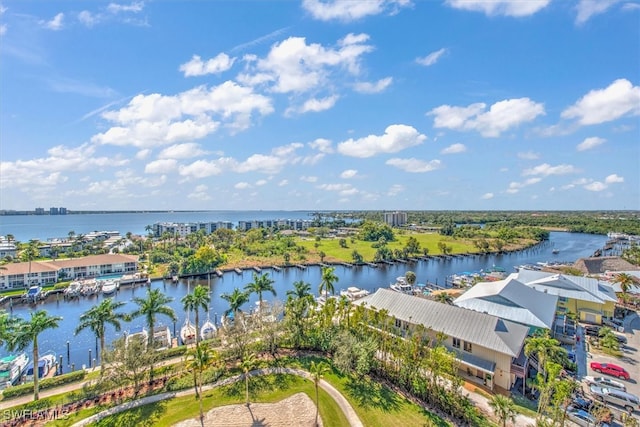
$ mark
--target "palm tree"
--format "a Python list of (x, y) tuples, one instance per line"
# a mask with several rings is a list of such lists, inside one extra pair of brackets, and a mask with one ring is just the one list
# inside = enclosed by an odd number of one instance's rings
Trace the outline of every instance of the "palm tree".
[(288, 299), (298, 299), (303, 300), (305, 299), (310, 300), (314, 299), (311, 293), (311, 285), (303, 280), (293, 282), (294, 289), (286, 292)]
[(451, 305), (452, 304), (454, 299), (453, 298), (450, 293), (445, 292), (441, 292), (436, 295), (436, 301), (442, 303)]
[(56, 316), (49, 316), (45, 310), (40, 310), (32, 312), (30, 321), (20, 319), (16, 325), (8, 342), (8, 346), (11, 351), (16, 350), (21, 351), (25, 349), (28, 345), (32, 345), (34, 391), (34, 401), (39, 400), (39, 393), (38, 362), (39, 358), (38, 337), (41, 333), (49, 329), (53, 329), (58, 327), (62, 317)]
[(497, 416), (503, 427), (506, 427), (507, 422), (509, 419), (513, 423), (515, 423), (517, 412), (515, 408), (514, 402), (508, 397), (499, 394), (495, 394), (491, 399), (489, 403), (495, 414)]
[(622, 297), (621, 299), (624, 301), (628, 300), (627, 296), (630, 289), (637, 286), (635, 279), (633, 276), (627, 273), (621, 273), (617, 274), (613, 281), (614, 283), (618, 283), (620, 285)]
[(81, 331), (87, 328), (91, 330), (100, 341), (100, 375), (102, 378), (104, 366), (105, 336), (105, 326), (108, 324), (113, 325), (116, 331), (120, 331), (121, 327), (120, 321), (126, 320), (127, 316), (123, 313), (116, 313), (117, 310), (126, 304), (121, 301), (116, 302), (110, 298), (106, 298), (98, 305), (93, 307), (82, 314), (79, 318), (80, 322), (76, 329), (74, 334), (76, 335)]
[(273, 285), (275, 282), (274, 280), (270, 279), (268, 273), (260, 275), (253, 273), (253, 281), (245, 286), (244, 290), (245, 289), (249, 294), (254, 293), (258, 295), (259, 299), (259, 307), (260, 311), (263, 307), (262, 303), (263, 301), (262, 296), (263, 292), (271, 292), (273, 296), (276, 296), (276, 291)]
[(132, 300), (138, 305), (138, 309), (131, 313), (130, 317), (133, 318), (144, 316), (149, 330), (148, 337), (148, 348), (152, 348), (153, 338), (153, 332), (155, 325), (157, 315), (163, 315), (169, 317), (174, 323), (177, 319), (176, 315), (173, 309), (166, 304), (170, 303), (173, 299), (172, 297), (168, 297), (162, 293), (157, 289), (153, 290), (149, 289), (146, 294), (146, 298), (141, 298), (137, 297)]
[(544, 334), (531, 336), (526, 340), (524, 349), (526, 357), (531, 357), (531, 355), (536, 355), (538, 362), (538, 370), (545, 373), (544, 377), (546, 380), (546, 365), (549, 360), (557, 360), (560, 354), (564, 352), (566, 355), (566, 351), (561, 347), (559, 341), (551, 337), (548, 330)]
[(255, 368), (257, 361), (254, 353), (248, 353), (243, 358), (240, 364), (240, 366), (244, 374), (245, 382), (246, 401), (246, 405), (248, 406), (250, 405), (249, 392), (249, 372)]
[(28, 261), (29, 265), (27, 278), (25, 283), (25, 287), (29, 287), (31, 284), (30, 279), (31, 281), (32, 260), (39, 256), (39, 252), (38, 247), (40, 241), (33, 239), (29, 241), (29, 242), (24, 250), (23, 249), (22, 256), (23, 258)]
[(186, 362), (186, 369), (192, 371), (194, 376), (194, 382), (195, 392), (199, 402), (200, 417), (201, 425), (204, 426), (204, 418), (202, 397), (203, 377), (204, 371), (219, 361), (218, 354), (211, 349), (206, 343), (198, 343), (197, 345), (188, 351)]
[(334, 274), (335, 268), (333, 267), (323, 267), (321, 271), (321, 281), (319, 287), (319, 295), (330, 293), (330, 291), (332, 295), (336, 293), (335, 292), (334, 283), (338, 282), (339, 278)]
[(327, 363), (323, 361), (316, 364), (315, 361), (312, 361), (309, 370), (313, 379), (315, 387), (316, 402), (315, 426), (318, 427), (319, 403), (319, 391), (318, 389), (320, 380), (322, 379), (324, 375), (330, 371), (330, 367)]
[(234, 288), (234, 290), (231, 294), (227, 293), (221, 295), (221, 298), (225, 300), (229, 303), (229, 308), (224, 313), (225, 316), (227, 316), (233, 312), (234, 318), (234, 322), (238, 320), (238, 312), (240, 311), (240, 307), (249, 301), (249, 297), (247, 293), (242, 291), (238, 288)]
[(197, 285), (192, 292), (184, 296), (181, 301), (183, 305), (184, 310), (188, 312), (195, 311), (196, 345), (199, 343), (199, 308), (201, 308), (208, 312), (208, 306), (211, 300), (208, 288), (201, 285)]

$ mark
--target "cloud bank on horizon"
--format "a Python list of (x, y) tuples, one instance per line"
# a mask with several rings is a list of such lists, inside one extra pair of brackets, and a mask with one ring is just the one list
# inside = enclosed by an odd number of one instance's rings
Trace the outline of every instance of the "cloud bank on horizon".
[(521, 210), (640, 209), (640, 53), (639, 2), (635, 0), (580, 0), (574, 3), (551, 0), (445, 0), (439, 3), (404, 0), (302, 0), (298, 2), (59, 2), (35, 3), (1, 0), (0, 11), (0, 209), (32, 210), (36, 207), (64, 206), (71, 210), (176, 209), (304, 209)]

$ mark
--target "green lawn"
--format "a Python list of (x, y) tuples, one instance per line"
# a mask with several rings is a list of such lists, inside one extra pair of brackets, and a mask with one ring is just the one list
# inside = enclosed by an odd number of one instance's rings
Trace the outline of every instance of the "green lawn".
[[(178, 422), (191, 418), (199, 418), (199, 404), (194, 395), (190, 395), (147, 405), (108, 417), (95, 424), (99, 426), (152, 426), (156, 427), (170, 426)], [(271, 375), (252, 378), (251, 383), (251, 403), (268, 403), (277, 402), (299, 392), (304, 392), (315, 402), (315, 389), (313, 383), (296, 376), (288, 375)], [(204, 393), (203, 407), (206, 412), (215, 407), (237, 404), (244, 404), (245, 400), (244, 389), (244, 381), (232, 385), (211, 390)], [(335, 401), (320, 388), (319, 392), (320, 406), (320, 414), (325, 426), (345, 426), (349, 424)], [(63, 420), (59, 420), (52, 424), (59, 427), (68, 426), (96, 412), (87, 410)]]

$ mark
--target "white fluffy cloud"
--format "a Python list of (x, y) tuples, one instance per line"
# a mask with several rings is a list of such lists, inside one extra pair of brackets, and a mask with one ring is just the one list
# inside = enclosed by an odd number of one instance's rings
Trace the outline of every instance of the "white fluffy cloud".
[(313, 183), (317, 182), (318, 178), (317, 176), (302, 176), (301, 175), (300, 180), (306, 182)]
[(575, 22), (579, 25), (585, 22), (593, 16), (603, 13), (612, 6), (616, 4), (621, 2), (623, 0), (580, 0), (576, 6), (577, 13)]
[(340, 177), (344, 179), (348, 179), (352, 178), (356, 176), (358, 171), (353, 169), (349, 169), (344, 171), (340, 174)]
[(597, 192), (604, 191), (607, 187), (607, 185), (603, 183), (598, 181), (595, 181), (583, 186), (585, 187), (584, 188), (590, 191)]
[(431, 53), (424, 57), (420, 57), (416, 59), (416, 62), (421, 65), (428, 66), (434, 65), (447, 51), (447, 49), (446, 48), (442, 48), (438, 50)]
[(110, 3), (107, 7), (108, 11), (115, 14), (120, 13), (126, 12), (137, 13), (141, 12), (144, 8), (144, 1), (135, 1), (128, 5), (124, 4)]
[(450, 6), (454, 8), (466, 10), (482, 12), (489, 16), (500, 16), (500, 15), (516, 17), (528, 16), (534, 14), (547, 6), (551, 0), (493, 0), (489, 1), (485, 0), (447, 0), (446, 3)]
[(477, 103), (464, 107), (444, 105), (435, 108), (427, 114), (434, 116), (434, 127), (465, 131), (472, 130), (478, 131), (484, 137), (499, 137), (501, 133), (516, 127), (523, 123), (530, 122), (539, 116), (545, 114), (543, 104), (534, 102), (528, 98), (502, 100), (495, 103), (486, 112), (486, 103)]
[(200, 86), (173, 96), (167, 96), (159, 94), (137, 95), (124, 107), (118, 110), (103, 112), (102, 117), (115, 125), (111, 128), (92, 137), (92, 142), (117, 145), (132, 145), (141, 148), (159, 146), (202, 138), (216, 131), (222, 123), (236, 131), (245, 129), (250, 126), (253, 114), (266, 115), (274, 111), (269, 98), (253, 92), (251, 88), (241, 86), (233, 82), (227, 81), (218, 86), (212, 87)]
[(251, 184), (250, 184), (246, 182), (239, 182), (234, 185), (234, 188), (239, 189), (247, 189), (252, 187)]
[(624, 178), (615, 174), (611, 174), (605, 178), (605, 182), (606, 184), (619, 183), (624, 182)]
[(529, 169), (525, 169), (522, 174), (523, 176), (538, 175), (544, 176), (557, 175), (563, 175), (575, 173), (580, 171), (573, 166), (566, 164), (562, 164), (554, 166), (545, 163)]
[(572, 106), (567, 108), (561, 113), (561, 117), (567, 119), (577, 119), (581, 125), (591, 125), (603, 123), (615, 120), (628, 115), (633, 116), (640, 114), (640, 86), (633, 86), (631, 82), (625, 79), (618, 79), (605, 88), (591, 91), (585, 95)]
[(481, 196), (481, 199), (486, 200), (488, 200), (494, 198), (494, 193), (488, 192), (490, 193), (486, 193)]
[(291, 106), (285, 113), (285, 115), (290, 115), (294, 113), (299, 113), (301, 114), (309, 112), (319, 112), (331, 109), (335, 104), (339, 98), (336, 94), (328, 97), (320, 99), (314, 98), (305, 101), (303, 105), (297, 108)]
[(208, 187), (206, 185), (202, 184), (201, 185), (197, 185), (194, 189), (187, 197), (191, 199), (200, 200), (210, 200), (213, 198), (209, 195), (208, 191)]
[(177, 168), (177, 161), (174, 159), (160, 159), (148, 163), (145, 167), (145, 173), (154, 174), (162, 174), (173, 171)]
[(369, 82), (359, 82), (355, 83), (354, 88), (356, 92), (367, 94), (379, 93), (385, 90), (393, 81), (392, 77), (388, 77), (379, 80), (373, 83)]
[(180, 65), (179, 70), (184, 73), (184, 77), (201, 76), (209, 74), (218, 74), (230, 69), (235, 61), (235, 58), (230, 57), (224, 53), (219, 53), (216, 57), (203, 61), (201, 57), (197, 55), (193, 55), (192, 59), (186, 63)]
[(589, 150), (606, 142), (606, 139), (598, 137), (588, 137), (579, 144), (576, 147), (577, 151), (584, 151)]
[(341, 70), (346, 70), (353, 75), (358, 75), (360, 71), (360, 60), (362, 55), (373, 50), (373, 46), (366, 44), (369, 38), (367, 34), (349, 34), (342, 39), (338, 41), (336, 48), (325, 47), (317, 43), (307, 44), (306, 39), (302, 37), (291, 37), (273, 46), (266, 58), (257, 60), (254, 69), (252, 64), (248, 64), (249, 70), (248, 75), (258, 74), (262, 76), (260, 80), (266, 82), (272, 80), (273, 84), (270, 89), (277, 93), (303, 93), (315, 89), (326, 86), (332, 73)]
[(465, 145), (460, 143), (455, 143), (445, 148), (440, 151), (441, 154), (454, 154), (466, 152), (467, 149)]
[(331, 141), (327, 139), (321, 138), (319, 138), (307, 144), (312, 148), (315, 149), (323, 153), (329, 154), (334, 152)]
[(84, 144), (78, 147), (54, 146), (47, 151), (48, 156), (29, 160), (18, 160), (13, 162), (5, 161), (0, 162), (0, 188), (17, 188), (29, 193), (35, 191), (49, 191), (52, 186), (68, 181), (69, 175), (73, 173), (115, 168), (128, 164), (130, 160), (119, 157), (96, 156), (97, 147), (90, 144)]
[(507, 193), (512, 194), (518, 193), (521, 189), (527, 186), (533, 185), (540, 182), (543, 178), (536, 177), (534, 178), (530, 178), (526, 180), (523, 182), (511, 182), (509, 185), (508, 189), (506, 191)]
[(386, 164), (396, 167), (407, 172), (414, 173), (423, 173), (428, 172), (439, 169), (441, 165), (440, 160), (436, 160), (426, 161), (414, 158), (403, 159), (399, 158), (393, 158), (386, 161)]
[(337, 20), (345, 22), (354, 21), (368, 16), (375, 15), (388, 11), (393, 13), (402, 7), (408, 6), (412, 3), (408, 0), (370, 0), (364, 1), (342, 0), (303, 0), (302, 6), (313, 18), (323, 21)]
[(163, 159), (183, 159), (196, 157), (201, 156), (207, 154), (206, 151), (201, 149), (199, 144), (195, 143), (185, 143), (173, 145), (164, 149), (158, 154), (158, 158)]
[(63, 20), (64, 22), (64, 13), (59, 13), (53, 17), (50, 21), (40, 21), (40, 23), (44, 28), (55, 31), (58, 31), (62, 29), (64, 25)]
[(407, 125), (398, 124), (388, 126), (383, 135), (371, 135), (357, 139), (352, 139), (339, 143), (337, 148), (340, 153), (348, 156), (364, 158), (371, 157), (380, 153), (393, 153), (398, 152), (407, 148), (421, 144), (426, 140), (426, 136), (420, 133), (414, 128)]

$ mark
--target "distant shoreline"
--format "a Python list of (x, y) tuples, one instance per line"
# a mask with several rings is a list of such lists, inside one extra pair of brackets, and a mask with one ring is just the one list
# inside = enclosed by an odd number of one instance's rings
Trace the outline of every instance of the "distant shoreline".
[[(68, 211), (64, 214), (51, 214), (47, 211), (38, 214), (33, 211), (0, 211), (0, 216), (62, 216), (77, 215), (100, 214), (135, 214), (158, 213), (192, 213), (231, 212), (244, 212), (231, 209), (229, 210), (114, 210), (73, 211)], [(246, 212), (259, 212), (264, 211), (271, 212), (268, 210), (246, 210)], [(288, 210), (285, 212), (307, 212), (307, 210)], [(324, 212), (340, 212), (338, 211), (321, 211)]]

